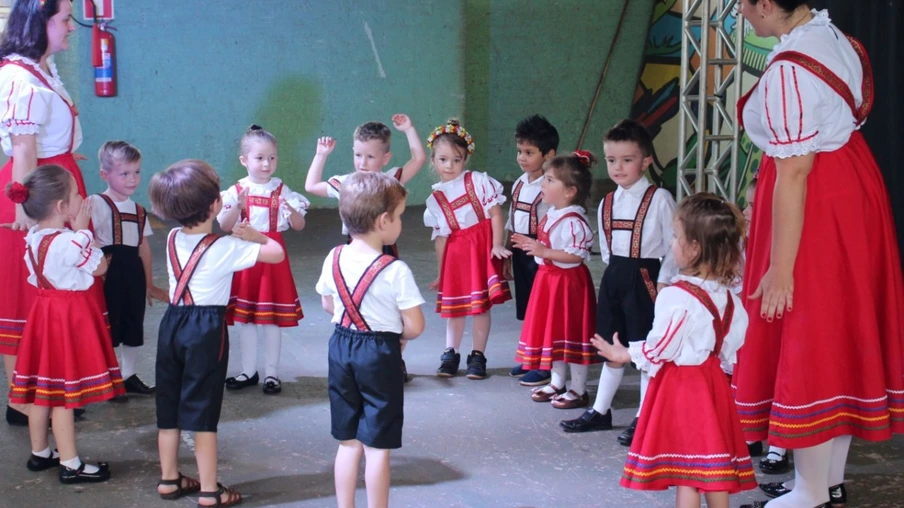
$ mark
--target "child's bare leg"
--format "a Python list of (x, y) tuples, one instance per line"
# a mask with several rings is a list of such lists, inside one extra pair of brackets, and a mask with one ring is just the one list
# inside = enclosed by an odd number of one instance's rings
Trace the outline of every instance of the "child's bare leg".
[[(158, 450), (160, 459), (161, 475), (161, 479), (166, 480), (174, 480), (179, 477), (178, 466), (178, 452), (180, 441), (180, 429), (160, 429), (158, 432)], [(164, 494), (175, 492), (179, 488), (174, 485), (158, 485), (157, 489), (159, 493)]]
[(337, 498), (337, 502), (338, 508), (355, 508), (355, 492), (357, 484), (359, 464), (364, 451), (363, 444), (357, 440), (340, 441), (336, 457), (334, 468), (334, 480)]
[(390, 450), (386, 449), (378, 449), (365, 446), (364, 451), (366, 459), (365, 466), (365, 476), (368, 504), (368, 508), (388, 508), (390, 481)]
[(701, 504), (700, 493), (696, 488), (685, 486), (677, 486), (676, 503), (676, 508), (700, 508)]
[[(52, 429), (57, 449), (58, 448), (61, 462), (75, 458), (77, 455), (74, 432), (74, 410), (61, 407), (56, 407), (52, 409)], [(44, 428), (45, 443), (46, 441), (46, 418), (40, 418)], [(33, 410), (44, 409), (37, 406), (32, 406)], [(32, 431), (31, 423), (32, 419), (30, 415), (30, 434)]]
[[(218, 489), (217, 478), (217, 465), (218, 461), (217, 448), (217, 432), (194, 432), (195, 448), (195, 454), (198, 467), (198, 473), (202, 492), (216, 492)], [(207, 506), (212, 506), (218, 504), (211, 498), (203, 497), (199, 497), (199, 504)], [(221, 495), (221, 501), (226, 501), (227, 492)]]
[(472, 322), (473, 350), (485, 352), (491, 325), (491, 316), (489, 311), (482, 314), (472, 316)]
[(455, 317), (453, 318), (448, 318), (446, 326), (446, 348), (450, 347), (458, 351), (461, 344), (464, 331), (466, 317)]
[[(3, 355), (3, 359), (7, 382), (7, 386), (11, 386), (13, 381), (13, 376), (16, 360), (17, 357), (12, 355)], [(15, 404), (8, 401), (8, 405), (12, 408), (21, 412), (27, 415), (31, 405), (23, 404)]]
[[(29, 419), (29, 432), (32, 451), (42, 451), (49, 448), (48, 431), (48, 421), (50, 417), (50, 408), (48, 407), (31, 405), (28, 415)], [(73, 458), (74, 454), (67, 458)]]
[(707, 492), (704, 494), (707, 504), (707, 508), (729, 508), (729, 496), (728, 492)]
[(403, 353), (404, 353), (405, 350), (409, 341), (407, 340), (401, 340), (400, 343), (400, 352)]

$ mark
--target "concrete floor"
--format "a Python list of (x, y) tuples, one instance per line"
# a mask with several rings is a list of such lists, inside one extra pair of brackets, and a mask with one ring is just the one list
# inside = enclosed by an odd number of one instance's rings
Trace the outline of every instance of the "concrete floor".
[[(446, 380), (433, 376), (444, 345), (444, 322), (426, 305), (427, 332), (409, 345), (404, 357), (414, 378), (406, 387), (406, 417), (403, 449), (393, 453), (391, 504), (397, 507), (488, 507), (673, 506), (675, 492), (639, 493), (617, 485), (627, 450), (614, 440), (621, 430), (573, 435), (559, 431), (558, 421), (579, 416), (581, 410), (562, 411), (530, 401), (529, 390), (508, 377), (521, 326), (514, 318), (513, 302), (493, 308), (493, 329), (487, 353), (491, 376), (483, 381), (470, 381), (462, 376)], [(331, 465), (337, 444), (329, 434), (329, 405), (326, 387), (326, 355), (331, 326), (314, 288), (325, 254), (343, 240), (336, 211), (311, 211), (306, 231), (285, 236), (306, 319), (284, 334), (281, 374), (284, 390), (280, 396), (264, 396), (259, 387), (226, 394), (219, 432), (221, 481), (240, 490), (247, 497), (243, 506), (335, 507)], [(132, 398), (127, 404), (99, 404), (88, 408), (87, 417), (76, 425), (80, 455), (87, 461), (110, 461), (114, 478), (105, 484), (76, 487), (60, 485), (54, 471), (31, 473), (24, 466), (30, 449), (27, 428), (0, 427), (0, 507), (149, 507), (194, 506), (196, 497), (169, 502), (158, 499), (154, 486), (159, 475), (153, 399)], [(873, 445), (858, 441), (852, 445), (847, 484), (852, 507), (904, 507), (904, 437), (888, 442)], [(405, 213), (406, 229), (399, 243), (402, 258), (411, 265), (428, 303), (436, 296), (425, 287), (436, 276), (435, 260), (427, 229), (422, 227), (422, 208), (413, 208)], [(146, 321), (146, 342), (138, 374), (151, 384), (153, 380), (157, 326), (165, 306), (150, 307)], [(614, 402), (615, 425), (628, 425), (636, 410), (638, 377), (631, 372)], [(168, 227), (158, 224), (152, 242), (157, 284), (165, 283), (164, 242)], [(191, 436), (184, 433), (180, 467), (185, 474), (196, 475)], [(732, 506), (764, 497), (757, 491), (732, 497)], [(236, 343), (232, 350), (230, 375), (238, 374), (239, 354)], [(590, 267), (598, 281), (602, 265), (597, 256)], [(591, 369), (591, 391), (595, 390), (599, 367)], [(362, 480), (357, 505), (367, 506)], [(760, 482), (789, 478), (758, 475)], [(462, 350), (469, 351), (470, 339), (466, 336)]]

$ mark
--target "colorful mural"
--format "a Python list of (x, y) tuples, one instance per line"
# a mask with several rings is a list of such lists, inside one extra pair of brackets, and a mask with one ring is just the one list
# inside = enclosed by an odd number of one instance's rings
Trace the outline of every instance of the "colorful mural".
[[(654, 162), (650, 177), (658, 184), (674, 190), (676, 184), (677, 168), (680, 72), (681, 56), (682, 3), (678, 0), (658, 0), (655, 6), (646, 46), (643, 65), (632, 109), (632, 117), (643, 123), (654, 138)], [(750, 32), (745, 34), (742, 58), (742, 91), (746, 92), (753, 85), (764, 70), (767, 56), (775, 42), (775, 39), (763, 39)], [(740, 170), (738, 199), (742, 200), (748, 183), (760, 163), (760, 153), (743, 133), (740, 145), (739, 164)], [(726, 30), (732, 33), (738, 28), (737, 18), (732, 15), (726, 22)], [(693, 54), (690, 65), (695, 68), (699, 63), (699, 55)], [(735, 104), (737, 97), (728, 97), (729, 105)], [(692, 138), (681, 141), (691, 145), (696, 141)]]

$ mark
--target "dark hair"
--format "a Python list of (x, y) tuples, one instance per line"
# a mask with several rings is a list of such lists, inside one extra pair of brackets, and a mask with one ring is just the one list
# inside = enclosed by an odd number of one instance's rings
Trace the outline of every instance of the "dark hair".
[(516, 128), (514, 137), (518, 143), (528, 143), (537, 147), (540, 151), (542, 155), (546, 155), (552, 150), (558, 150), (559, 142), (559, 135), (557, 130), (547, 119), (542, 116), (536, 114), (518, 121)]
[[(53, 208), (58, 201), (69, 202), (69, 197), (72, 189), (73, 179), (72, 174), (61, 166), (53, 164), (39, 166), (26, 176), (22, 183), (27, 190), (27, 195), (21, 204), (26, 215), (36, 221), (41, 221), (51, 216)], [(5, 190), (8, 197), (12, 198), (14, 192), (15, 182), (8, 183)]]
[(194, 159), (187, 159), (175, 163), (163, 171), (152, 175), (149, 186), (149, 196), (154, 213), (165, 219), (172, 219), (186, 227), (193, 227), (210, 219), (210, 208), (220, 197), (220, 182), (218, 174), (210, 165), (203, 161)]
[(59, 6), (62, 0), (16, 0), (12, 5), (0, 43), (0, 59), (6, 58), (12, 54), (18, 54), (37, 62), (43, 57), (48, 48), (47, 22), (59, 12)]
[(604, 134), (603, 138), (603, 142), (632, 142), (638, 145), (644, 157), (650, 157), (653, 153), (653, 145), (651, 136), (645, 127), (639, 122), (629, 119), (625, 119), (618, 123)]
[[(806, 0), (772, 0), (772, 2), (779, 6), (782, 10), (788, 13), (791, 13), (801, 6), (807, 6), (810, 2)], [(754, 5), (758, 3), (758, 0), (750, 0), (750, 4)]]
[[(464, 160), (467, 160), (469, 156), (469, 144), (463, 137), (453, 132), (444, 132), (437, 135), (432, 142), (432, 149), (434, 152), (438, 143), (444, 142), (460, 149)], [(456, 127), (462, 127), (458, 119), (453, 117), (453, 118), (448, 119), (444, 125)]]
[(544, 171), (553, 173), (556, 178), (562, 182), (564, 186), (576, 189), (576, 194), (571, 204), (585, 207), (590, 195), (592, 184), (592, 174), (590, 170), (597, 162), (595, 155), (588, 151), (556, 156), (545, 164)]
[(360, 125), (353, 131), (353, 140), (364, 142), (375, 139), (381, 141), (384, 146), (384, 151), (389, 151), (390, 147), (391, 131), (388, 126), (380, 122), (367, 122)]
[(275, 146), (277, 146), (277, 141), (274, 135), (256, 124), (251, 124), (243, 135), (240, 141), (240, 155), (246, 155), (250, 149), (250, 145), (252, 141), (263, 141), (271, 143)]
[(741, 242), (746, 234), (746, 221), (737, 206), (711, 193), (697, 193), (686, 198), (680, 203), (674, 219), (682, 223), (686, 240), (695, 243), (699, 246), (699, 253), (686, 269), (690, 272), (699, 272), (702, 267), (706, 267), (713, 278), (723, 284), (729, 285), (735, 282), (740, 275), (742, 255), (741, 250)]
[(365, 234), (373, 230), (378, 217), (384, 213), (392, 214), (398, 206), (407, 196), (407, 191), (401, 183), (390, 175), (380, 172), (354, 172), (344, 180), (340, 190), (339, 205), (340, 217), (351, 235), (360, 235)]

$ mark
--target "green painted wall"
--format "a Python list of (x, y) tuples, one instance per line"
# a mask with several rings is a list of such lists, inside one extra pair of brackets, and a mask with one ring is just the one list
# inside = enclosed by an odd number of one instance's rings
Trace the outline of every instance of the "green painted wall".
[[(331, 135), (340, 142), (326, 169), (327, 175), (351, 170), (351, 134), (357, 124), (374, 119), (389, 124), (393, 112), (409, 113), (423, 138), (449, 116), (459, 116), (474, 135), (478, 148), (471, 166), (507, 181), (518, 177), (511, 134), (517, 119), (537, 111), (549, 117), (561, 131), (563, 149), (573, 149), (617, 23), (623, 0), (520, 1), (516, 0), (390, 0), (377, 2), (285, 0), (157, 0), (153, 2), (116, 2), (118, 97), (94, 97), (88, 28), (73, 36), (71, 50), (58, 56), (61, 73), (80, 110), (86, 139), (79, 151), (91, 157), (82, 166), (90, 192), (103, 190), (94, 155), (104, 140), (124, 138), (142, 149), (146, 176), (183, 157), (205, 158), (221, 173), (225, 185), (245, 175), (237, 159), (237, 141), (248, 125), (255, 122), (273, 131), (280, 143), (279, 176), (300, 191), (318, 136)], [(629, 112), (652, 1), (633, 0), (585, 147), (599, 152), (601, 131)], [(409, 185), (414, 203), (424, 201), (435, 178), (429, 166)], [(403, 135), (394, 130), (392, 164), (403, 164), (410, 157)], [(315, 206), (335, 206), (330, 200), (311, 199)], [(144, 186), (136, 198), (146, 201)], [(369, 28), (379, 61), (368, 37)]]

